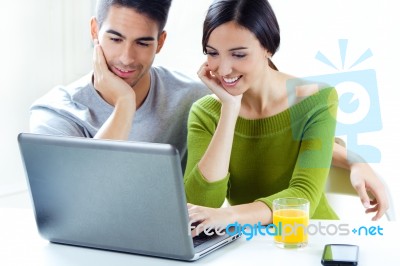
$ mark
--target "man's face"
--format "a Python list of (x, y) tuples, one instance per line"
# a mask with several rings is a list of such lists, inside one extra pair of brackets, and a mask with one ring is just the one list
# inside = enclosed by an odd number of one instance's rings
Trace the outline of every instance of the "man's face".
[(133, 88), (141, 86), (147, 78), (141, 79), (147, 75), (155, 57), (155, 54), (159, 52), (165, 39), (165, 31), (159, 37), (159, 31), (158, 24), (144, 15), (137, 13), (134, 9), (130, 8), (112, 6), (109, 10), (106, 18), (99, 30), (97, 21), (92, 21), (92, 37), (98, 39), (101, 46), (109, 69), (116, 75), (124, 80)]

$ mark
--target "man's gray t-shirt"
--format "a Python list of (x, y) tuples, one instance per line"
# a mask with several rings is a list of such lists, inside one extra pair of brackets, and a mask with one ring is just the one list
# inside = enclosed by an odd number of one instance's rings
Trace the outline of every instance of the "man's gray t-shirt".
[[(152, 67), (150, 71), (151, 81), (150, 90), (143, 104), (136, 111), (131, 131), (128, 140), (135, 141), (172, 144), (179, 150), (184, 167), (187, 150), (186, 142), (187, 138), (187, 120), (189, 111), (193, 102), (210, 92), (202, 83), (193, 80), (177, 72), (170, 71), (162, 67)], [(30, 131), (34, 133), (52, 135), (61, 135), (93, 138), (115, 108), (102, 99), (95, 89), (92, 83), (92, 73), (67, 86), (58, 86), (39, 99), (31, 106)]]

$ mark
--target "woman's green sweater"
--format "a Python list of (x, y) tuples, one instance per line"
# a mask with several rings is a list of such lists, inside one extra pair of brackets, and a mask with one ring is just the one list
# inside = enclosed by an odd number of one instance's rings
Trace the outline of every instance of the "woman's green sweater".
[(338, 103), (338, 97), (335, 88), (326, 88), (304, 99), (282, 112), (273, 116), (261, 119), (251, 120), (238, 117), (235, 130), (228, 175), (219, 181), (210, 183), (202, 176), (197, 165), (205, 152), (217, 127), (220, 115), (221, 103), (211, 96), (206, 96), (197, 101), (191, 108), (188, 123), (188, 160), (184, 179), (187, 198), (188, 202), (199, 205), (213, 207), (221, 207), (226, 197), (231, 205), (243, 204), (255, 201), (262, 201), (272, 209), (272, 201), (277, 198), (286, 197), (299, 197), (308, 199), (310, 203), (310, 217), (314, 219), (339, 219), (330, 207), (324, 194), (325, 184), (331, 163), (336, 121), (336, 114)]

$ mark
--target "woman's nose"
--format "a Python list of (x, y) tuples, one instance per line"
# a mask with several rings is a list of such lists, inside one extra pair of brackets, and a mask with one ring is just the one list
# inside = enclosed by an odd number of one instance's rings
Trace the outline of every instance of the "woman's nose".
[(225, 59), (221, 59), (219, 63), (217, 68), (217, 72), (220, 76), (224, 76), (229, 75), (232, 71), (232, 65), (230, 61)]

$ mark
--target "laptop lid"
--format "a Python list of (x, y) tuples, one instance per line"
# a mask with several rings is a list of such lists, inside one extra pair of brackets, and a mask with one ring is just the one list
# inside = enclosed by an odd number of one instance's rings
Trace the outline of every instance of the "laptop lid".
[(95, 139), (41, 135), (22, 133), (18, 137), (22, 158), (24, 163), (39, 232), (45, 238), (52, 242), (82, 246), (184, 260), (194, 260), (235, 238), (225, 235), (223, 240), (213, 240), (213, 246), (204, 246), (201, 252), (196, 254), (192, 240), (188, 233), (189, 223), (179, 153), (172, 145), (164, 144), (101, 140)]

